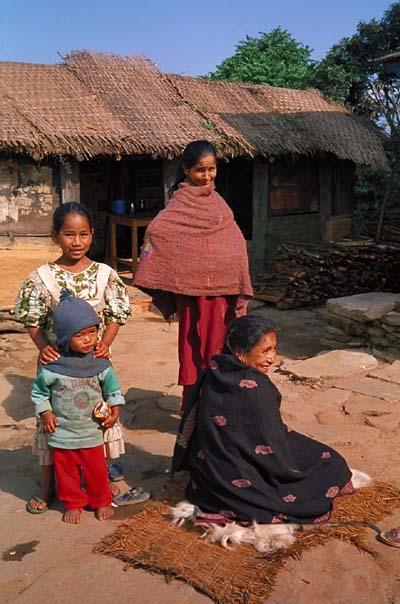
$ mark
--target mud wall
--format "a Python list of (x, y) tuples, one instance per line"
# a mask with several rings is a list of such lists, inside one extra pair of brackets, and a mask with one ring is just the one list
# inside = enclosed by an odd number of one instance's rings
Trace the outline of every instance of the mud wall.
[(40, 164), (28, 159), (19, 158), (15, 159), (0, 159), (0, 235), (27, 235), (49, 235), (51, 228), (51, 221), (52, 213), (59, 203), (59, 194), (57, 184), (55, 180), (55, 171), (50, 164)]

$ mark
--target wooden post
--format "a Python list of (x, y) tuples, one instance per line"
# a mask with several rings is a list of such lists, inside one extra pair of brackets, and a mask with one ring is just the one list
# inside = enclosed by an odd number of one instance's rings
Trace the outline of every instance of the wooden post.
[(268, 160), (264, 158), (255, 158), (253, 170), (253, 217), (252, 238), (251, 271), (253, 276), (265, 270), (267, 259), (267, 238), (268, 216), (268, 204), (269, 200), (268, 191)]
[(61, 199), (61, 203), (76, 201), (80, 202), (80, 174), (78, 161), (74, 158), (69, 158), (67, 163), (60, 163), (60, 179)]
[(132, 276), (133, 278), (136, 271), (138, 262), (138, 256), (139, 252), (138, 247), (138, 229), (137, 225), (132, 225), (131, 230), (131, 236), (132, 270)]
[(108, 260), (111, 267), (116, 271), (117, 271), (117, 256), (116, 233), (116, 224), (111, 220), (109, 221), (110, 237), (110, 256)]
[(179, 170), (180, 162), (176, 159), (171, 160), (163, 160), (162, 165), (163, 181), (163, 185), (164, 205), (166, 206), (168, 203), (170, 195), (170, 190), (176, 182), (178, 178), (179, 174)]
[(319, 163), (319, 181), (320, 203), (320, 229), (322, 242), (327, 240), (327, 221), (330, 219), (333, 212), (333, 193), (332, 189), (333, 185), (332, 172), (332, 161), (327, 158), (320, 158)]
[(393, 173), (392, 173), (388, 182), (386, 188), (384, 196), (380, 210), (379, 218), (375, 240), (378, 244), (380, 242), (386, 208), (388, 198), (394, 184), (394, 177)]

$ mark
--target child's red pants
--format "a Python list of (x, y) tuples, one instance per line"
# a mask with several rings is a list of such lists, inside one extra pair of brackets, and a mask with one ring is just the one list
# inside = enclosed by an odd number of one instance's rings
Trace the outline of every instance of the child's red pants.
[[(94, 509), (110, 506), (112, 499), (112, 495), (109, 487), (108, 474), (103, 445), (91, 448), (70, 450), (52, 447), (57, 483), (58, 499), (65, 503), (65, 510), (80, 509), (88, 505)], [(81, 468), (86, 482), (86, 491), (81, 488)]]

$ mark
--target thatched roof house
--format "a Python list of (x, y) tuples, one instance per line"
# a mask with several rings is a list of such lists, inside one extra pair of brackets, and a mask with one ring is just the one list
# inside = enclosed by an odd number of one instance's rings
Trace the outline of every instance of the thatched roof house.
[(322, 152), (331, 153), (342, 159), (381, 168), (386, 168), (386, 159), (377, 134), (343, 108), (325, 99), (315, 90), (304, 91), (215, 81), (163, 74), (149, 61), (142, 57), (120, 57), (113, 55), (85, 52), (72, 52), (60, 66), (4, 62), (0, 64), (0, 149), (39, 157), (63, 154), (84, 158), (115, 153), (170, 158), (178, 155), (189, 140), (206, 137), (216, 143), (222, 156), (246, 156), (314, 155)]
[(156, 66), (144, 57), (127, 57), (82, 51), (69, 54), (60, 65), (42, 65), (6, 62), (0, 63), (0, 232), (35, 233), (48, 229), (52, 209), (60, 202), (79, 197), (94, 209), (102, 224), (114, 198), (143, 199), (152, 210), (162, 207), (176, 174), (176, 159), (189, 140), (206, 138), (216, 144), (220, 156), (227, 160), (221, 164), (219, 188), (231, 205), (247, 238), (253, 240), (253, 256), (262, 264), (269, 250), (274, 248), (284, 233), (290, 238), (326, 237), (326, 225), (332, 215), (351, 213), (354, 164), (364, 164), (386, 170), (387, 162), (379, 136), (373, 128), (314, 90), (294, 90), (246, 84), (223, 82), (161, 73)]

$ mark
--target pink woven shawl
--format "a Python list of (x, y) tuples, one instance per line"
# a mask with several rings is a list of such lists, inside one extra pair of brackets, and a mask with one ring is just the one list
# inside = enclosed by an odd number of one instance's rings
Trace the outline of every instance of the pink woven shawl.
[(145, 288), (162, 290), (181, 294), (197, 296), (206, 295), (214, 296), (238, 294), (242, 297), (252, 297), (253, 293), (249, 275), (246, 242), (234, 219), (232, 211), (223, 199), (214, 189), (214, 184), (197, 187), (183, 181), (172, 197), (167, 207), (158, 214), (148, 226), (138, 268), (135, 277), (134, 284)]

